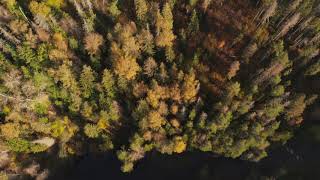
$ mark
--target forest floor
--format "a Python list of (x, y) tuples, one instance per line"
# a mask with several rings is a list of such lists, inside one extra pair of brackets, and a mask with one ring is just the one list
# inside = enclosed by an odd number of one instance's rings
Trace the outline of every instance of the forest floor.
[[(203, 46), (212, 56), (207, 59), (202, 59), (202, 61), (209, 69), (205, 74), (204, 72), (201, 80), (204, 87), (212, 93), (216, 95), (220, 95), (224, 88), (227, 74), (232, 64), (236, 61), (240, 62), (243, 61), (241, 57), (243, 50), (251, 39), (250, 34), (256, 30), (256, 25), (254, 21), (254, 17), (257, 11), (255, 3), (249, 0), (245, 0), (241, 1), (226, 1), (222, 4), (216, 0), (207, 10), (206, 15), (201, 24), (203, 25), (202, 30), (206, 36), (202, 36), (200, 35), (195, 38), (200, 38), (198, 46)], [(195, 47), (188, 47), (191, 49), (195, 49)], [(210, 80), (206, 78), (210, 76)]]

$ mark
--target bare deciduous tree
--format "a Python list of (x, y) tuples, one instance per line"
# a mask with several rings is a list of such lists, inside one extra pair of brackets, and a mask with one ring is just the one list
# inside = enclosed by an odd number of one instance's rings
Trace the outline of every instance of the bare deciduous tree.
[(276, 40), (286, 35), (288, 31), (298, 23), (301, 17), (301, 14), (299, 13), (294, 14), (291, 18), (290, 18), (281, 26), (276, 34), (276, 35), (273, 40)]

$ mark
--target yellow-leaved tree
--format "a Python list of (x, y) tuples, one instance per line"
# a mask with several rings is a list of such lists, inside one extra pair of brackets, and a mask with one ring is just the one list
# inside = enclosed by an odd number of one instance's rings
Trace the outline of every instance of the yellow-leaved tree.
[(103, 43), (103, 38), (100, 34), (96, 33), (90, 33), (86, 35), (84, 39), (85, 47), (85, 48), (88, 52), (89, 55), (95, 55), (99, 54), (100, 50), (100, 47)]
[(138, 63), (137, 64), (136, 59), (131, 56), (122, 56), (114, 62), (115, 73), (120, 76), (126, 78), (124, 79), (130, 80), (134, 79), (139, 71), (140, 71), (140, 67)]
[(182, 137), (175, 137), (174, 142), (174, 152), (179, 153), (181, 153), (185, 151), (186, 150), (186, 146), (187, 146), (185, 142), (183, 141)]
[(196, 96), (198, 92), (199, 86), (199, 82), (200, 81), (196, 80), (195, 74), (193, 71), (190, 73), (185, 75), (183, 84), (182, 88), (182, 92), (183, 100), (187, 102), (192, 102), (194, 101)]
[(169, 3), (166, 3), (163, 8), (162, 13), (158, 12), (160, 11), (157, 12), (156, 21), (156, 30), (157, 34), (156, 39), (156, 45), (160, 47), (171, 47), (173, 44), (173, 40), (175, 39), (175, 35), (173, 33), (173, 17), (170, 5)]

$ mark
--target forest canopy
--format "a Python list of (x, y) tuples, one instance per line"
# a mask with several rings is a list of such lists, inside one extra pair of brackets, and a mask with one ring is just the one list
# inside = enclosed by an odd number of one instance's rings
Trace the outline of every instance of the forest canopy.
[(320, 0), (191, 0), (187, 1), (177, 0), (0, 0), (0, 178), (8, 178), (18, 174), (45, 179), (48, 175), (48, 170), (38, 164), (45, 157), (64, 158), (89, 154), (115, 152), (122, 164), (121, 171), (126, 172), (133, 171), (135, 164), (150, 152), (155, 151), (165, 154), (175, 154), (199, 151), (216, 155), (252, 161), (258, 161), (266, 156), (271, 147), (286, 143), (303, 122), (303, 114), (308, 107), (318, 102), (319, 87), (308, 85), (318, 79), (320, 74)]

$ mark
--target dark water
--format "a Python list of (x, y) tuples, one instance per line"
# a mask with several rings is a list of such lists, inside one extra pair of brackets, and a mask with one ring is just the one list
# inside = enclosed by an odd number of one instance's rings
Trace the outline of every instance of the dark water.
[(269, 153), (269, 156), (258, 163), (219, 157), (214, 157), (210, 154), (197, 152), (168, 156), (155, 153), (148, 154), (147, 157), (137, 164), (134, 171), (128, 174), (121, 173), (120, 168), (120, 163), (113, 154), (100, 155), (92, 156), (88, 156), (67, 165), (65, 164), (56, 170), (59, 173), (53, 173), (51, 179), (68, 180), (98, 180), (102, 179), (121, 180), (160, 180), (173, 179), (177, 180), (184, 179), (207, 180), (237, 180), (248, 179), (253, 180), (266, 179), (271, 180), (275, 179), (302, 180), (315, 180), (320, 179), (320, 120), (319, 116), (312, 116), (312, 121), (305, 122), (302, 128), (296, 134), (294, 138), (289, 141), (286, 145), (272, 148)]

